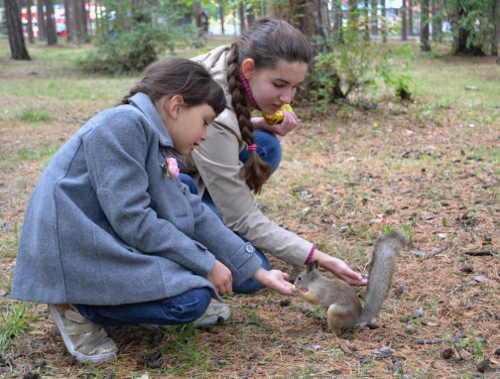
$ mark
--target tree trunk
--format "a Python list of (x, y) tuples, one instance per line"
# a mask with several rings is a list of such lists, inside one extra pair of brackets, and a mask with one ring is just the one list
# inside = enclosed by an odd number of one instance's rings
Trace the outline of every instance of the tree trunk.
[(11, 51), (11, 58), (15, 60), (31, 60), (25, 46), (24, 35), (23, 29), (22, 20), (20, 16), (20, 11), (16, 0), (4, 0), (6, 20), (8, 32)]
[(37, 16), (38, 36), (38, 40), (41, 41), (45, 41), (47, 38), (47, 32), (46, 21), (44, 15), (43, 6), (44, 8), (44, 0), (37, 0)]
[[(326, 27), (327, 23), (326, 19), (327, 7), (324, 1), (320, 0), (315, 0), (304, 3), (306, 4), (302, 9), (302, 15), (299, 19), (299, 28), (310, 42), (315, 37), (320, 37), (324, 38), (328, 37), (328, 31)], [(313, 48), (313, 54), (315, 55), (319, 52), (320, 44), (316, 44)]]
[(500, 21), (499, 14), (499, 9), (500, 5), (498, 0), (492, 0), (491, 7), (491, 19), (490, 21), (493, 27), (492, 31), (491, 32), (491, 55), (494, 56), (498, 56), (498, 30)]
[(217, 4), (219, 4), (219, 15), (221, 23), (221, 34), (223, 35), (225, 34), (224, 25), (224, 3), (225, 2), (221, 1)]
[(407, 0), (403, 1), (401, 9), (402, 22), (401, 31), (401, 39), (404, 41), (408, 40), (407, 39), (407, 14), (406, 1)]
[(88, 15), (85, 6), (85, 0), (79, 0), (79, 4), (81, 8), (82, 26), (82, 39), (83, 43), (90, 43), (90, 40), (88, 30)]
[(32, 20), (31, 4), (31, 0), (27, 0), (27, 24), (28, 38), (28, 42), (33, 44), (35, 42), (34, 39), (33, 29)]
[(248, 26), (249, 28), (253, 26), (255, 23), (255, 18), (256, 20), (254, 9), (253, 7), (248, 10), (247, 17)]
[(370, 28), (371, 30), (370, 21), (369, 1), (370, 0), (365, 0), (364, 3), (364, 14), (365, 32), (364, 39), (368, 41), (369, 39), (370, 41)]
[(53, 0), (45, 0), (46, 7), (47, 21), (47, 41), (48, 45), (53, 45), (57, 44), (57, 35), (55, 22), (54, 9), (54, 5)]
[(64, 4), (66, 29), (66, 34), (67, 42), (72, 43), (74, 43), (74, 31), (72, 17), (71, 12), (72, 14), (71, 5), (70, 7), (71, 1), (69, 0), (64, 0)]
[(341, 0), (334, 0), (333, 6), (333, 10), (334, 16), (333, 15), (334, 26), (333, 31), (334, 29), (334, 36), (335, 40), (339, 42), (342, 41), (342, 17)]
[(440, 9), (439, 0), (433, 0), (432, 11), (432, 36), (434, 41), (437, 42), (442, 42), (442, 36), (441, 32), (442, 24), (440, 13)]
[[(298, 24), (299, 29), (309, 41), (313, 41), (319, 37), (320, 42), (322, 40), (328, 41), (329, 33), (329, 29), (327, 26), (327, 15), (328, 9), (327, 2), (323, 0), (315, 0), (301, 3), (300, 12), (295, 9), (289, 9), (288, 12), (294, 15), (293, 21)], [(336, 79), (335, 82), (336, 83), (329, 97), (332, 100), (337, 99), (344, 96), (340, 88), (340, 81), (335, 73), (331, 73), (331, 77)], [(309, 72), (312, 79), (303, 84), (309, 90), (317, 89), (318, 83), (315, 79), (316, 75), (314, 68), (314, 60), (309, 67)], [(311, 45), (314, 56), (328, 48), (328, 44), (322, 43), (312, 43)], [(304, 98), (309, 95), (299, 93), (298, 97)]]
[(381, 0), (381, 10), (382, 34), (382, 38), (383, 42), (387, 42), (388, 31), (387, 16), (386, 5), (385, 0)]
[(482, 46), (471, 44), (467, 47), (467, 42), (469, 35), (469, 31), (465, 27), (461, 27), (458, 21), (464, 18), (466, 13), (468, 10), (463, 7), (459, 4), (457, 11), (457, 17), (456, 26), (454, 23), (453, 27), (458, 27), (458, 34), (454, 41), (454, 54), (459, 55), (461, 54), (475, 56), (484, 56), (486, 55), (482, 49)]
[(414, 34), (413, 12), (413, 2), (412, 0), (408, 0), (408, 35), (411, 36)]
[(84, 44), (83, 30), (81, 8), (79, 5), (79, 0), (69, 0), (71, 5), (71, 12), (69, 16), (71, 17), (72, 21), (73, 30), (72, 35), (72, 42), (78, 44)]
[(198, 47), (202, 47), (206, 46), (206, 40), (202, 22), (202, 13), (201, 2), (199, 1), (195, 1), (193, 2), (194, 6), (195, 24), (195, 25), (197, 29), (197, 38), (198, 44), (197, 42)]
[(431, 48), (429, 40), (429, 0), (421, 0), (421, 28), (420, 32), (421, 46), (421, 51), (426, 52), (431, 51)]
[(240, 33), (241, 35), (244, 31), (245, 27), (245, 19), (244, 4), (241, 2), (240, 1), (239, 7), (240, 25)]
[(375, 36), (378, 35), (378, 0), (372, 0), (371, 3), (371, 34)]

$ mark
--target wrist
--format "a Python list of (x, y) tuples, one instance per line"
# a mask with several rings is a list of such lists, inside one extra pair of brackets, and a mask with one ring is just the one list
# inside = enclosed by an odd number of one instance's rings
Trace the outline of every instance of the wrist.
[(267, 286), (269, 271), (268, 271), (261, 267), (259, 267), (252, 277), (255, 280), (259, 283), (267, 287)]
[(256, 129), (264, 130), (270, 132), (274, 133), (274, 131), (275, 125), (270, 124), (266, 121), (264, 117), (253, 117), (252, 119), (252, 123), (253, 123)]
[(316, 249), (314, 245), (314, 250), (310, 260), (310, 262), (314, 261), (318, 261), (318, 263), (320, 267), (324, 267), (325, 262), (331, 257), (324, 253)]

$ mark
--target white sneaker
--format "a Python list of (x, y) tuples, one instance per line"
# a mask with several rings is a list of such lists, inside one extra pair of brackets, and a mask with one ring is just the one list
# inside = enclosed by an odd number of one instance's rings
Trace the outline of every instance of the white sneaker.
[(115, 358), (118, 348), (112, 339), (108, 337), (102, 326), (94, 323), (80, 315), (76, 308), (70, 304), (49, 304), (49, 310), (62, 336), (68, 351), (80, 361), (89, 361), (93, 363), (100, 363), (106, 360)]
[[(197, 327), (217, 324), (220, 316), (225, 322), (229, 319), (230, 315), (230, 309), (226, 304), (220, 303), (215, 302), (210, 304), (204, 313), (201, 317), (194, 321), (194, 325)], [(171, 325), (145, 324), (140, 325), (149, 330), (158, 330), (161, 326), (168, 329), (174, 327)]]
[(202, 316), (198, 319), (193, 322), (197, 326), (202, 326), (218, 324), (217, 323), (220, 317), (225, 321), (229, 320), (230, 314), (230, 308), (226, 305), (222, 303), (218, 303), (214, 302), (215, 303), (210, 303), (207, 309)]

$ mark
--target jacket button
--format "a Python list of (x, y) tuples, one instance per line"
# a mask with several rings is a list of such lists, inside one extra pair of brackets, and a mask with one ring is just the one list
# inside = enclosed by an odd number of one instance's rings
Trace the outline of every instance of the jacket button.
[(251, 245), (246, 245), (246, 248), (245, 248), (248, 253), (253, 253), (254, 251), (254, 247)]

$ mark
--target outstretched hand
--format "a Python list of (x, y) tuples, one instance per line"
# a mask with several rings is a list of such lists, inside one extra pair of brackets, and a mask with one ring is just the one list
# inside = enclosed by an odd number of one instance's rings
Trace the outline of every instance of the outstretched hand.
[(340, 279), (346, 282), (351, 285), (366, 286), (369, 280), (364, 279), (362, 275), (350, 269), (345, 262), (337, 258), (332, 257), (325, 254), (318, 250), (315, 250), (313, 254), (312, 260), (317, 260), (320, 266), (336, 275)]
[(287, 281), (290, 275), (279, 270), (272, 270), (268, 271), (260, 267), (257, 271), (253, 276), (253, 280), (254, 279), (261, 284), (278, 292), (284, 295), (293, 295), (293, 285)]

